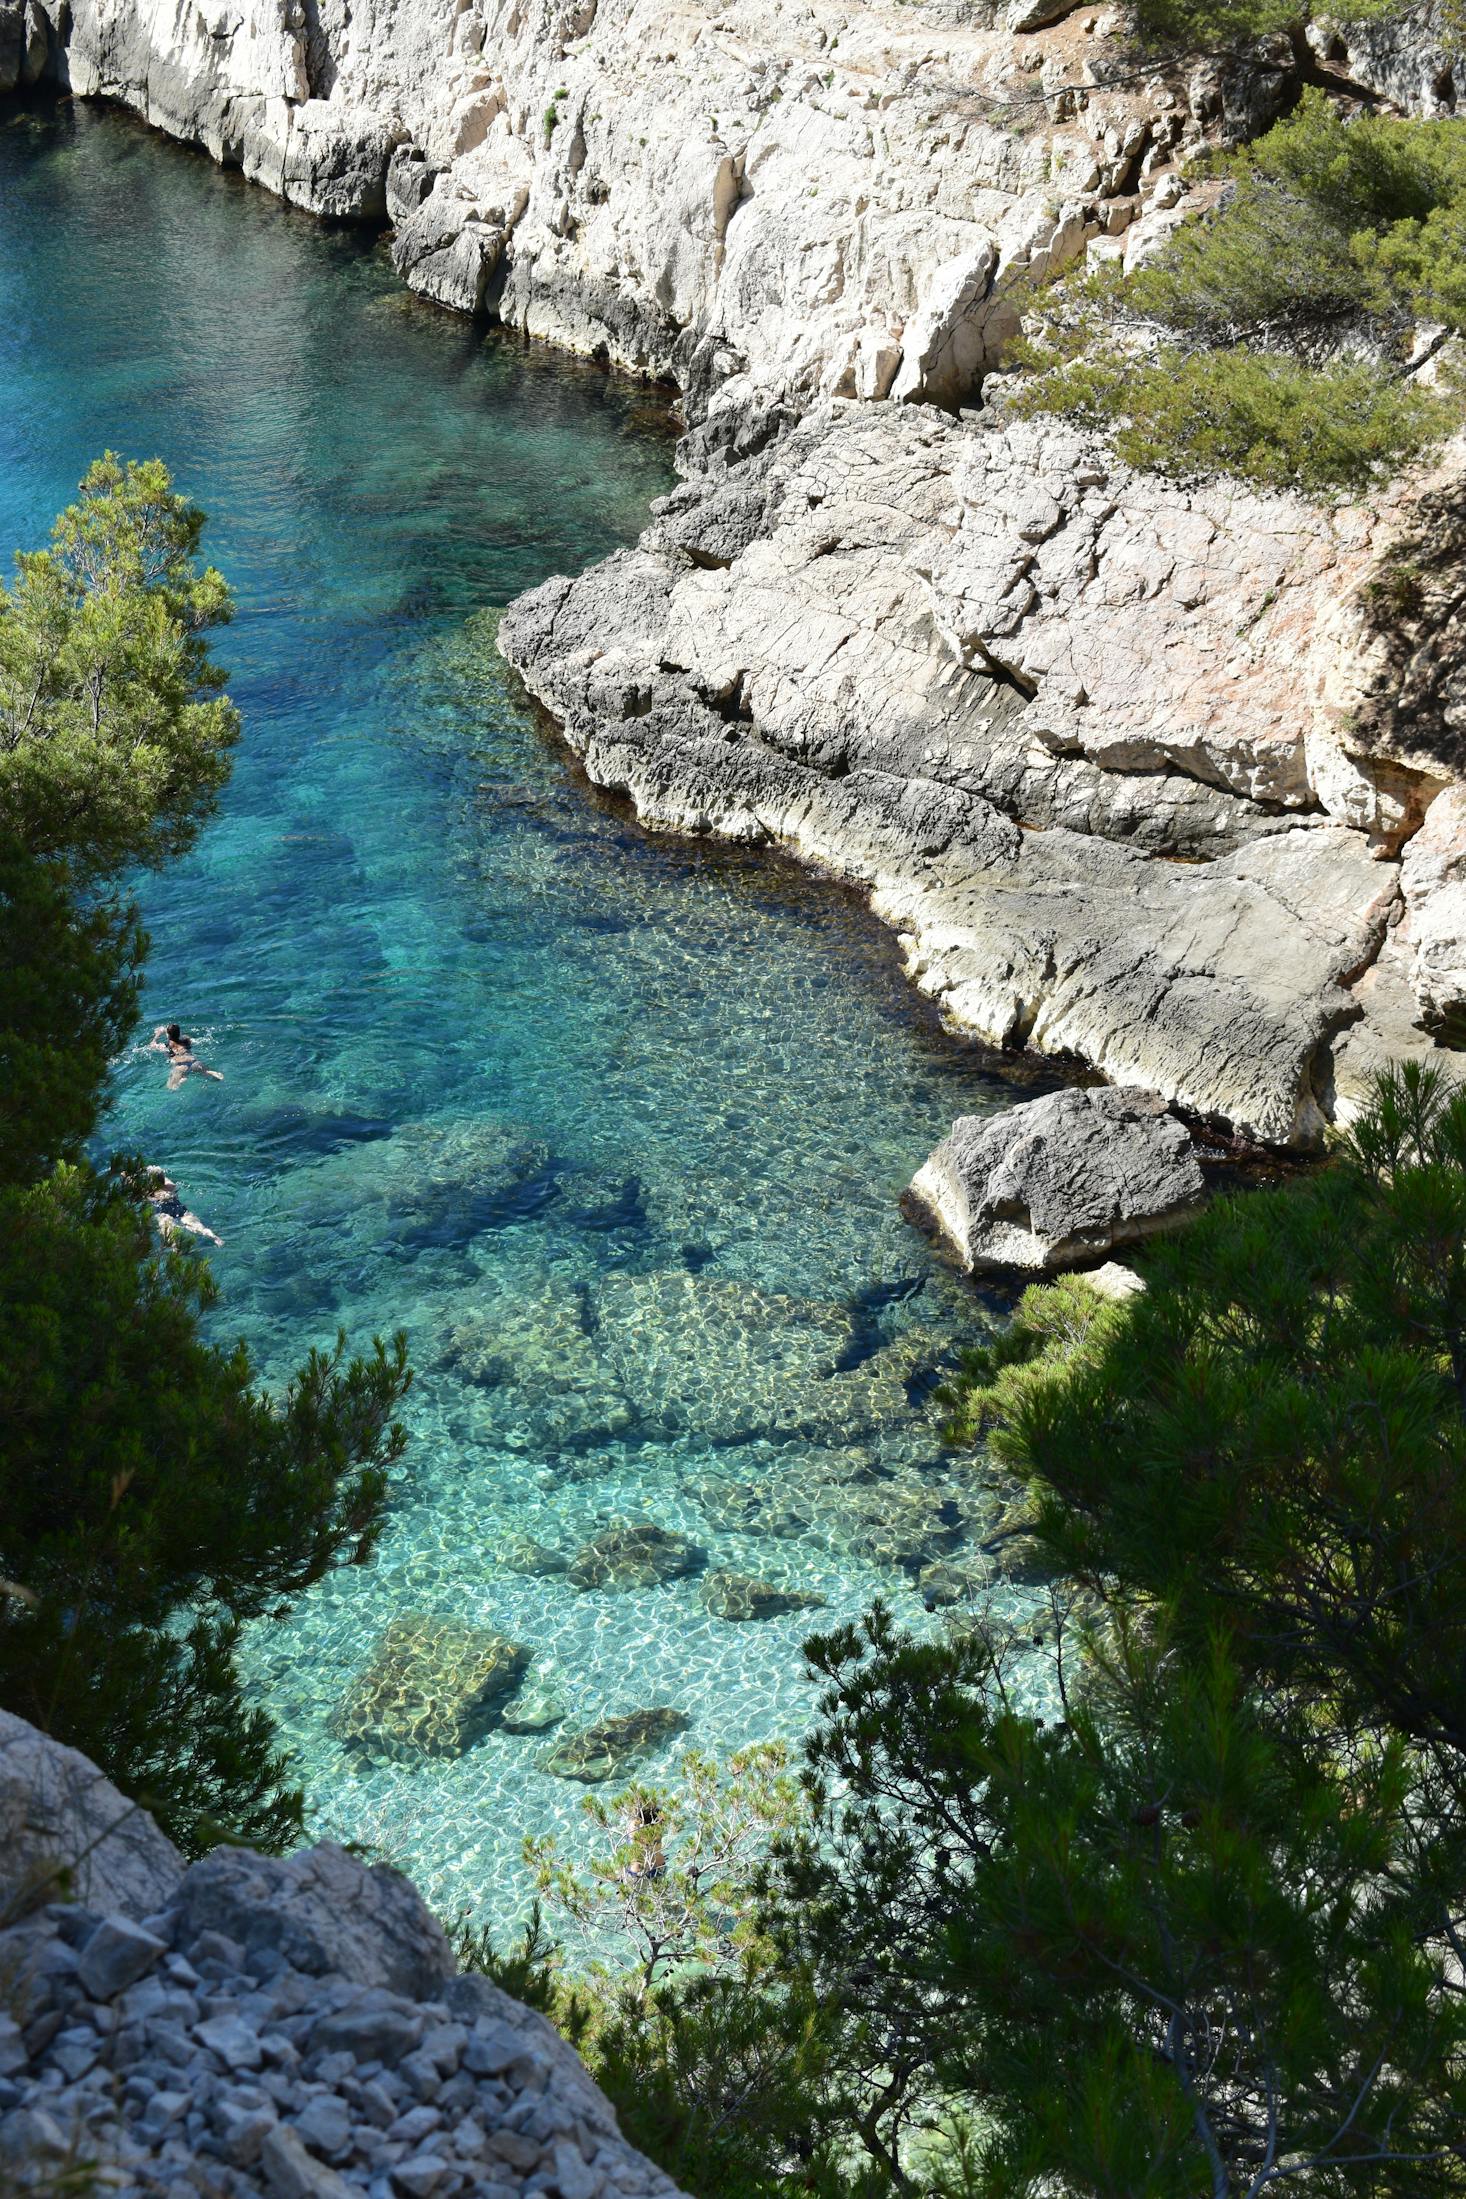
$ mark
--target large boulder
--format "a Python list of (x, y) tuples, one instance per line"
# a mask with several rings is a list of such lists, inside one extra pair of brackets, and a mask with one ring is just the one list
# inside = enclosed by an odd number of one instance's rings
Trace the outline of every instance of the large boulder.
[(178, 1852), (142, 1807), (126, 1798), (89, 1759), (49, 1738), (21, 1719), (0, 1710), (0, 1926), (13, 1921), (37, 1904), (64, 1894), (93, 1909), (137, 1919), (155, 1912), (171, 1898), (184, 1867)]
[(264, 1857), (236, 1848), (218, 1848), (189, 1869), (179, 1890), (172, 1935), (175, 1945), (193, 1945), (203, 1933), (219, 1934), (242, 1949), (253, 1965), (267, 1953), (307, 1976), (334, 1976), (355, 1984), (419, 1997), (435, 1991), (454, 1973), (453, 1957), (444, 1933), (406, 1877), (386, 1864), (370, 1866), (338, 1846), (326, 1842), (284, 1858)]
[(1004, 1267), (1048, 1274), (1099, 1260), (1115, 1246), (1136, 1242), (1196, 1212), (1204, 1197), (1204, 1183), (1190, 1135), (1153, 1095), (1140, 1091), (1103, 1088), (1064, 1090), (1024, 1104), (998, 1117), (960, 1117), (912, 1181), (907, 1198), (952, 1246), (968, 1272)]

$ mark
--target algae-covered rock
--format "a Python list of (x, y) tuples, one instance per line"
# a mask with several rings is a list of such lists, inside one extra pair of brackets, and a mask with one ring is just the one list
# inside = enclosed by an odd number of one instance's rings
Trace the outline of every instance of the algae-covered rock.
[(513, 1573), (533, 1577), (547, 1577), (565, 1573), (569, 1562), (567, 1554), (543, 1544), (528, 1534), (511, 1534), (496, 1545), (495, 1555), (500, 1566)]
[(528, 1662), (528, 1652), (489, 1629), (448, 1618), (403, 1613), (388, 1624), (368, 1665), (352, 1684), (331, 1719), (331, 1729), (338, 1739), (378, 1756), (409, 1762), (423, 1756), (459, 1756), (499, 1719), (504, 1700), (516, 1686)]
[(569, 1564), (567, 1576), (573, 1586), (582, 1590), (602, 1588), (618, 1591), (653, 1586), (700, 1570), (707, 1556), (700, 1546), (683, 1534), (645, 1522), (617, 1524), (581, 1548)]
[(912, 1335), (875, 1347), (850, 1306), (762, 1290), (748, 1283), (678, 1270), (647, 1275), (612, 1275), (594, 1295), (596, 1342), (608, 1375), (633, 1406), (645, 1429), (664, 1436), (685, 1435), (711, 1445), (740, 1444), (760, 1437), (855, 1443), (877, 1431), (910, 1423), (912, 1381), (933, 1358), (932, 1338)]
[(958, 1605), (971, 1600), (978, 1594), (983, 1584), (977, 1574), (939, 1559), (921, 1567), (915, 1578), (915, 1586), (928, 1610)]
[(384, 1236), (411, 1250), (460, 1247), (483, 1233), (521, 1220), (543, 1208), (555, 1195), (556, 1182), (548, 1144), (521, 1125), (487, 1118), (404, 1124), (386, 1137), (351, 1145), (311, 1166), (289, 1172), (281, 1181), (280, 1204), (299, 1225), (373, 1244)]
[(691, 1721), (683, 1712), (667, 1707), (654, 1707), (604, 1719), (565, 1735), (539, 1759), (542, 1768), (558, 1777), (589, 1783), (602, 1782), (688, 1728)]
[(530, 1284), (485, 1295), (457, 1320), (449, 1332), (442, 1361), (463, 1379), (486, 1393), (482, 1409), (492, 1429), (507, 1435), (518, 1429), (542, 1449), (609, 1441), (630, 1428), (635, 1414), (589, 1333), (584, 1293), (556, 1276), (546, 1275)]
[(703, 1600), (712, 1615), (731, 1621), (757, 1621), (769, 1619), (802, 1609), (822, 1607), (827, 1599), (815, 1592), (784, 1588), (757, 1577), (730, 1570), (717, 1570), (708, 1574), (702, 1585)]
[(734, 1442), (773, 1428), (796, 1428), (821, 1406), (820, 1392), (853, 1344), (853, 1324), (844, 1308), (763, 1291), (741, 1282), (675, 1271), (646, 1275), (613, 1275), (597, 1291), (598, 1342), (620, 1385), (649, 1429), (693, 1434), (713, 1443)]

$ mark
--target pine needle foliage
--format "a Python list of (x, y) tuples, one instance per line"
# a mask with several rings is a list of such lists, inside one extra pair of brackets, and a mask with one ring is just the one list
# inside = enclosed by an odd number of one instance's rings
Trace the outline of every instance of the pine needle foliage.
[(265, 1393), (245, 1352), (209, 1340), (215, 1290), (205, 1262), (157, 1241), (137, 1159), (102, 1168), (88, 1155), (105, 1100), (109, 1062), (135, 1022), (145, 941), (125, 883), (134, 866), (161, 864), (190, 847), (226, 779), (238, 722), (208, 637), (232, 612), (226, 583), (197, 558), (204, 516), (175, 493), (161, 463), (126, 464), (109, 454), (90, 469), (45, 550), (18, 557), (15, 586), (0, 593), (0, 1322), (0, 1703), (89, 1755), (191, 1852), (227, 1835), (278, 1848), (299, 1835), (303, 1809), (266, 1714), (247, 1703), (235, 1652), (244, 1623), (270, 1615), (336, 1563), (366, 1561), (380, 1530), (388, 1475), (405, 1442), (395, 1413), (410, 1380), (401, 1338), (348, 1360), (343, 1342), (310, 1354), (278, 1396)]
[(946, 1397), (952, 1441), (978, 1443), (1029, 1481), (1034, 1527), (1053, 1569), (1054, 1707), (1035, 1713), (1029, 1652), (982, 1617), (938, 1641), (907, 1638), (883, 1610), (807, 1645), (825, 1692), (807, 1766), (812, 1821), (775, 1845), (762, 1923), (783, 1964), (836, 2016), (827, 2051), (848, 2134), (896, 2190), (942, 2199), (1256, 2199), (1265, 2193), (1419, 2196), (1460, 2192), (1466, 2137), (1466, 1815), (1466, 1096), (1416, 1067), (1389, 1077), (1330, 1166), (1284, 1187), (1218, 1202), (1184, 1232), (1147, 1251), (1145, 1294), (1116, 1305), (1077, 1278), (1026, 1292), (1009, 1336), (971, 1358)]
[(1142, 467), (1183, 475), (1231, 474), (1268, 487), (1297, 487), (1313, 495), (1360, 494), (1438, 442), (1461, 417), (1461, 390), (1447, 377), (1434, 389), (1404, 379), (1403, 364), (1419, 329), (1466, 330), (1466, 124), (1364, 114), (1346, 120), (1322, 92), (1310, 89), (1295, 112), (1254, 143), (1214, 163), (1226, 187), (1215, 211), (1183, 226), (1159, 257), (1124, 280), (1105, 278), (1052, 291), (1012, 356), (1036, 377), (1015, 399), (1019, 412), (1056, 412), (1113, 432), (1121, 455)]

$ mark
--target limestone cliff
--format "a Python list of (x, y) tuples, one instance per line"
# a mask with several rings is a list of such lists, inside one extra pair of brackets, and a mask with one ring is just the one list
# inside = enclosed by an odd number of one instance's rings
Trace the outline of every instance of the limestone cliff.
[(1014, 278), (1086, 257), (1134, 264), (1201, 203), (1191, 164), (1207, 144), (1263, 127), (1308, 72), (1427, 114), (1454, 110), (1455, 79), (1428, 17), (1260, 50), (1245, 68), (1136, 71), (1119, 13), (1013, 0), (1002, 15), (942, 0), (852, 10), (821, 0), (121, 0), (0, 0), (0, 88), (46, 78), (116, 99), (318, 213), (389, 224), (404, 279), (432, 298), (680, 383), (692, 422), (679, 488), (635, 551), (535, 593), (504, 622), (503, 645), (600, 782), (626, 790), (648, 823), (774, 839), (868, 887), (953, 1027), (1079, 1061), (1255, 1139), (1308, 1145), (1382, 1061), (1413, 1053), (1446, 1063), (1466, 1000), (1466, 796), (1458, 791), (1466, 713), (1466, 452), (1366, 509), (1141, 476), (1068, 429), (1004, 423), (1001, 402), (970, 410), (1014, 318)]

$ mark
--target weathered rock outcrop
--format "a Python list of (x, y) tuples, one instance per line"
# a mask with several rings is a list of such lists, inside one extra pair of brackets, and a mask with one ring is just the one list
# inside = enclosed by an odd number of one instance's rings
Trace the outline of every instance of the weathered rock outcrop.
[[(1451, 775), (1442, 758), (1356, 735), (1392, 663), (1361, 607), (1413, 512), (1410, 494), (1382, 514), (1216, 484), (1191, 489), (1135, 472), (1069, 428), (836, 402), (776, 431), (722, 411), (684, 445), (685, 485), (663, 502), (640, 545), (573, 580), (553, 580), (511, 608), (500, 641), (598, 782), (626, 791), (649, 824), (775, 841), (872, 890), (874, 906), (899, 932), (911, 974), (959, 1031), (1088, 1063), (1108, 1078), (1272, 1144), (1310, 1145), (1377, 1061), (1433, 1046), (1423, 1023), (1438, 1015), (1453, 927), (1451, 863), (1397, 860)], [(1407, 907), (1409, 948), (1387, 999), (1365, 982)]]
[(1006, 1267), (1048, 1273), (1096, 1261), (1115, 1247), (1138, 1241), (1195, 1213), (1204, 1198), (1204, 1179), (1188, 1132), (1151, 1095), (1113, 1088), (1067, 1090), (1030, 1101), (995, 1118), (961, 1117), (915, 1177), (908, 1198), (949, 1243), (968, 1271)]
[[(1134, 264), (1188, 216), (1192, 159), (1209, 143), (1263, 127), (1298, 87), (1300, 54), (1276, 40), (1239, 65), (1137, 71), (1121, 11), (1083, 14), (1040, 0), (956, 16), (945, 0), (847, 10), (832, 0), (677, 0), (226, 0), (0, 0), (0, 90), (47, 75), (81, 93), (111, 96), (308, 208), (393, 225), (397, 266), (427, 296), (681, 384), (695, 421), (686, 481), (636, 551), (516, 607), (503, 642), (600, 783), (626, 789), (649, 823), (775, 839), (868, 888), (953, 1028), (1068, 1058), (1261, 1140), (1307, 1146), (1384, 1061), (1437, 1048), (1466, 992), (1451, 811), (1438, 806), (1413, 854), (1407, 845), (1462, 767), (1462, 453), (1410, 509), (1375, 512), (1140, 477), (1066, 430), (966, 416), (1014, 323), (1016, 279), (1055, 272), (1083, 255)], [(1457, 83), (1427, 9), (1394, 24), (1314, 33), (1310, 66), (1428, 114), (1455, 110)], [(570, 1439), (625, 1424), (613, 1383), (589, 1414), (583, 1382), (563, 1408)], [(1427, 573), (1428, 618), (1369, 621), (1360, 602), (1397, 603)]]
[(24, 1720), (0, 1710), (0, 1927), (13, 1921), (37, 1902), (66, 1895), (99, 1912), (134, 1917), (146, 1916), (170, 1898), (184, 1867), (180, 1855), (147, 1813), (123, 1796), (87, 1758), (46, 1738)]
[(834, 0), (742, 0), (735, 12), (700, 0), (436, 0), (235, 0), (0, 0), (0, 90), (47, 73), (80, 94), (111, 96), (298, 204), (330, 216), (392, 222), (396, 262), (409, 284), (446, 305), (493, 311), (530, 334), (680, 381), (700, 404), (722, 382), (808, 400), (821, 393), (966, 402), (1013, 320), (1006, 285), (1023, 268), (1052, 269), (1126, 230), (1180, 189), (1178, 163), (1216, 130), (1255, 122), (1287, 95), (1287, 61), (1192, 85), (1181, 70), (1136, 81), (1116, 12), (1027, 27), (934, 0), (850, 10)]
[(338, 2199), (390, 2190), (406, 2199), (558, 2193), (561, 2199), (679, 2199), (670, 2180), (623, 2141), (608, 2103), (552, 2027), (478, 1975), (457, 1976), (445, 1936), (405, 1877), (327, 1845), (282, 1860), (222, 1849), (184, 1871), (164, 1837), (83, 1759), (6, 1716), (0, 1729), (0, 1794), (68, 1866), (75, 1899), (39, 1905), (25, 1839), (0, 1853), (0, 2189), (52, 2191), (86, 2173), (103, 2189), (142, 2193), (198, 2191), (217, 2199)]

